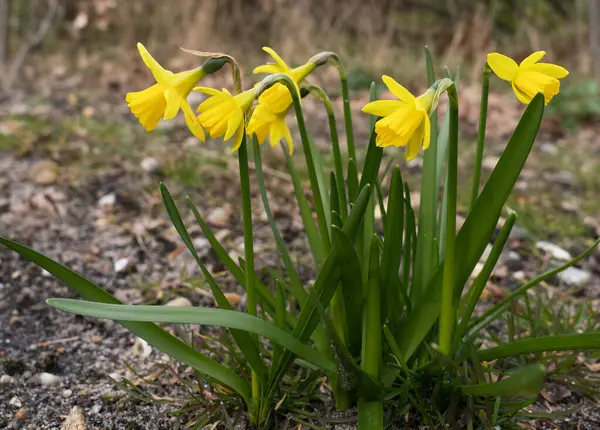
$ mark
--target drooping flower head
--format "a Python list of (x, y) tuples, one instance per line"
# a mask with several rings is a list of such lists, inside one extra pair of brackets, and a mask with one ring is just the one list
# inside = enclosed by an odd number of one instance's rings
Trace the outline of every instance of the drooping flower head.
[(187, 97), (198, 81), (202, 79), (206, 73), (202, 67), (178, 73), (174, 73), (163, 68), (150, 54), (142, 44), (138, 42), (137, 47), (144, 63), (151, 71), (157, 83), (146, 89), (136, 92), (131, 92), (126, 95), (126, 100), (130, 109), (147, 131), (153, 130), (161, 119), (167, 120), (174, 118), (180, 109), (183, 111), (187, 125), (194, 135), (200, 140), (205, 141), (205, 134), (195, 114), (187, 101)]
[(535, 95), (541, 92), (544, 96), (546, 105), (560, 90), (560, 79), (568, 76), (568, 71), (564, 68), (555, 64), (543, 63), (539, 63), (546, 53), (543, 51), (538, 51), (530, 55), (522, 61), (519, 65), (511, 58), (498, 53), (489, 53), (487, 56), (487, 62), (489, 66), (499, 78), (511, 82), (513, 90), (517, 98), (524, 104), (529, 104)]
[(435, 111), (440, 95), (453, 83), (448, 78), (437, 82), (421, 96), (416, 97), (391, 77), (383, 75), (382, 79), (389, 90), (399, 100), (380, 100), (369, 103), (363, 107), (362, 111), (382, 118), (375, 124), (376, 144), (381, 147), (396, 146), (406, 146), (406, 159), (411, 160), (416, 157), (421, 147), (427, 149), (430, 143), (430, 121), (429, 116)]
[(237, 151), (241, 144), (244, 133), (244, 120), (245, 114), (251, 106), (254, 96), (254, 89), (251, 89), (234, 96), (226, 89), (219, 91), (213, 88), (201, 87), (197, 87), (193, 90), (203, 92), (211, 96), (200, 104), (198, 108), (198, 119), (200, 123), (209, 133), (212, 138), (222, 137), (226, 141), (234, 137), (233, 147), (232, 150)]
[[(291, 155), (293, 149), (293, 145), (290, 131), (285, 120), (287, 114), (292, 106), (292, 98), (288, 88), (278, 82), (266, 90), (259, 96), (257, 105), (250, 119), (247, 130), (249, 135), (256, 134), (260, 144), (264, 143), (268, 136), (271, 146), (277, 145), (283, 137), (286, 141)], [(267, 73), (271, 74), (282, 73), (290, 76), (295, 85), (296, 91), (300, 94), (299, 85), (317, 66), (315, 62), (309, 61), (303, 65), (293, 69), (271, 48), (266, 47), (262, 49), (272, 56), (275, 62), (259, 66), (254, 69), (253, 73)]]

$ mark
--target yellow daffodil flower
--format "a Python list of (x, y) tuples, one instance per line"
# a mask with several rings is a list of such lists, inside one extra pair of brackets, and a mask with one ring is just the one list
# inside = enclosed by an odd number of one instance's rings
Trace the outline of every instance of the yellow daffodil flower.
[(544, 96), (546, 105), (560, 90), (560, 79), (568, 76), (568, 71), (564, 68), (555, 64), (543, 63), (539, 63), (546, 53), (543, 51), (538, 51), (530, 55), (522, 61), (519, 65), (511, 58), (498, 53), (489, 53), (487, 57), (487, 62), (489, 66), (500, 79), (511, 82), (513, 90), (517, 98), (524, 104), (529, 104), (535, 95), (541, 92)]
[(174, 73), (163, 68), (150, 54), (142, 44), (138, 42), (137, 47), (144, 63), (151, 71), (157, 83), (144, 90), (136, 92), (131, 92), (126, 95), (126, 100), (130, 109), (147, 131), (153, 130), (161, 119), (167, 120), (174, 118), (180, 109), (183, 111), (186, 123), (194, 135), (200, 140), (205, 141), (205, 134), (193, 110), (187, 101), (187, 97), (198, 81), (206, 75), (202, 67), (178, 73)]
[(384, 75), (382, 78), (389, 91), (400, 100), (382, 100), (371, 102), (363, 107), (363, 112), (382, 117), (376, 124), (375, 128), (376, 134), (376, 144), (381, 147), (396, 146), (407, 146), (406, 159), (411, 160), (416, 157), (422, 145), (426, 150), (430, 143), (430, 122), (429, 115), (439, 96), (438, 92), (432, 88), (422, 95), (418, 97), (413, 96), (409, 91), (392, 78)]
[[(293, 144), (290, 131), (286, 123), (285, 119), (292, 106), (292, 98), (290, 92), (283, 84), (277, 83), (263, 92), (258, 99), (258, 103), (250, 119), (247, 130), (249, 135), (256, 134), (260, 144), (264, 143), (268, 136), (271, 146), (277, 145), (283, 137), (287, 144), (291, 155), (293, 151)], [(262, 49), (272, 56), (276, 62), (259, 66), (254, 69), (253, 73), (267, 73), (271, 74), (282, 73), (291, 77), (299, 94), (299, 85), (318, 65), (314, 62), (310, 61), (299, 67), (292, 69), (287, 64), (275, 51), (268, 47)]]
[(225, 89), (221, 91), (212, 88), (202, 87), (197, 87), (193, 90), (203, 92), (211, 96), (200, 104), (198, 108), (199, 115), (198, 118), (200, 123), (209, 133), (212, 138), (222, 137), (226, 141), (234, 137), (233, 151), (237, 151), (241, 144), (244, 132), (244, 116), (250, 107), (254, 97), (254, 89), (248, 90), (235, 96)]

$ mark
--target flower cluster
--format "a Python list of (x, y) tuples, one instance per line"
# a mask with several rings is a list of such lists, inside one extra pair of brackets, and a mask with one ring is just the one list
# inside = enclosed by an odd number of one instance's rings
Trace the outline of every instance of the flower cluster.
[[(233, 139), (233, 151), (238, 151), (244, 134), (255, 135), (261, 145), (269, 138), (270, 146), (276, 146), (280, 141), (285, 140), (291, 155), (293, 151), (292, 135), (285, 120), (294, 103), (290, 92), (282, 83), (277, 83), (258, 94), (257, 86), (237, 94), (232, 94), (226, 89), (219, 90), (195, 85), (205, 76), (221, 67), (210, 70), (203, 66), (191, 70), (175, 73), (165, 69), (154, 59), (142, 44), (138, 42), (138, 48), (143, 61), (153, 74), (157, 83), (142, 91), (127, 93), (126, 100), (130, 109), (147, 131), (153, 130), (161, 119), (168, 120), (174, 118), (181, 108), (190, 131), (201, 141), (205, 141), (205, 129), (212, 138)], [(452, 83), (447, 78), (442, 86), (439, 81), (421, 95), (417, 97), (391, 77), (383, 75), (382, 80), (389, 90), (399, 100), (376, 100), (363, 107), (363, 112), (379, 117), (375, 130), (377, 135), (376, 142), (379, 147), (406, 147), (406, 157), (409, 161), (417, 156), (421, 148), (427, 149), (430, 142), (430, 116), (435, 112), (441, 93)], [(540, 51), (530, 55), (518, 65), (513, 59), (498, 53), (490, 53), (487, 57), (487, 64), (500, 79), (509, 81), (518, 100), (528, 105), (536, 94), (543, 93), (546, 104), (560, 91), (560, 79), (568, 76), (568, 71), (561, 66), (539, 62), (546, 52)], [(253, 74), (285, 74), (292, 80), (299, 97), (301, 83), (322, 63), (311, 60), (293, 69), (270, 47), (263, 48), (276, 62), (255, 67)], [(192, 90), (206, 93), (209, 97), (198, 106), (196, 115), (186, 99)]]

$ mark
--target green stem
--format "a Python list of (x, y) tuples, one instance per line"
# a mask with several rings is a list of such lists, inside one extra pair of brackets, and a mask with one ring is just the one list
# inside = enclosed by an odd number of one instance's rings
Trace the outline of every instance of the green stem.
[(346, 72), (338, 59), (335, 65), (338, 70), (340, 78), (343, 102), (345, 126), (349, 158), (356, 160), (356, 155), (353, 132), (352, 117), (349, 96), (349, 92)]
[[(252, 215), (250, 185), (246, 136), (245, 132), (238, 152), (239, 160), (240, 181), (242, 200), (242, 208), (244, 235), (245, 267), (247, 302), (247, 310), (250, 315), (257, 316), (257, 307), (255, 285), (255, 274), (254, 263), (253, 240)], [(252, 372), (252, 395), (255, 411), (260, 411), (260, 405), (261, 392), (259, 380), (255, 372)], [(255, 340), (258, 345), (258, 340), (255, 335)]]
[(490, 67), (486, 64), (482, 76), (482, 92), (480, 108), (480, 113), (478, 131), (476, 156), (472, 184), (472, 188), (470, 204), (470, 209), (472, 209), (478, 197), (484, 148), (487, 116), (489, 87), (489, 78), (491, 71)]
[(441, 352), (447, 356), (450, 352), (455, 321), (454, 285), (456, 222), (457, 178), (458, 150), (458, 104), (456, 88), (453, 84), (448, 89), (450, 122), (449, 131), (448, 159), (447, 170), (447, 180), (446, 184), (447, 192), (446, 233), (445, 244), (441, 308), (440, 319), (439, 348)]
[(332, 104), (327, 94), (322, 88), (315, 85), (309, 85), (309, 90), (320, 99), (323, 103), (327, 113), (333, 153), (338, 196), (340, 212), (339, 213), (343, 221), (345, 221), (347, 217), (347, 203), (346, 192), (344, 184), (344, 174), (343, 165), (335, 116)]

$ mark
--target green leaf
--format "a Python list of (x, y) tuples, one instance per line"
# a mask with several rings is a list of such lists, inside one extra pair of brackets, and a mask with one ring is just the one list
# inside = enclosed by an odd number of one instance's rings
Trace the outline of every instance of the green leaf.
[(358, 183), (358, 173), (356, 161), (354, 159), (350, 159), (348, 163), (348, 190), (349, 200), (350, 204), (354, 204), (355, 201), (358, 195), (359, 184)]
[(510, 376), (498, 382), (486, 383), (482, 383), (474, 385), (463, 385), (459, 387), (463, 393), (467, 395), (478, 396), (508, 397), (523, 397), (527, 398), (536, 397), (543, 387), (545, 380), (546, 367), (540, 364), (533, 364), (519, 368)]
[[(244, 272), (233, 260), (214, 235), (206, 222), (201, 215), (196, 207), (188, 196), (187, 202), (204, 234), (221, 262), (226, 266), (228, 271), (232, 274), (238, 283), (244, 288), (246, 284), (246, 277)], [(275, 303), (275, 298), (274, 296), (259, 279), (255, 279), (257, 291), (263, 300), (263, 305), (268, 312), (272, 315), (274, 315)]]
[(398, 311), (402, 308), (400, 302), (400, 296), (404, 297), (403, 302), (408, 302), (405, 292), (399, 281), (398, 274), (402, 256), (402, 251), (404, 224), (404, 200), (403, 195), (404, 189), (400, 173), (400, 169), (396, 166), (392, 172), (392, 176), (387, 210), (388, 216), (384, 225), (384, 245), (381, 264), (382, 280), (383, 314), (384, 320), (390, 322), (394, 328), (398, 323)]
[(375, 181), (379, 172), (379, 168), (381, 163), (383, 148), (376, 146), (376, 136), (375, 125), (371, 130), (368, 148), (363, 169), (359, 187), (358, 186), (359, 193), (367, 184), (374, 186)]
[[(340, 273), (337, 266), (338, 258), (338, 247), (333, 246), (318, 274), (313, 286), (314, 294), (310, 294), (300, 315), (293, 332), (294, 336), (303, 342), (307, 341), (317, 326), (320, 318), (317, 314), (315, 300), (318, 299), (324, 308), (328, 306), (337, 288), (340, 278)], [(351, 240), (355, 238), (366, 207), (371, 196), (371, 186), (366, 186), (360, 193), (345, 222), (342, 230)], [(294, 356), (287, 350), (279, 362), (273, 365), (271, 375), (269, 379), (267, 398), (271, 398), (279, 383), (287, 366), (292, 362)]]
[(292, 261), (286, 244), (279, 232), (269, 204), (262, 165), (260, 147), (255, 134), (253, 137), (253, 152), (256, 175), (263, 206), (280, 254), (289, 278), (289, 284), (294, 295), (299, 301), (302, 306), (307, 295), (302, 285), (300, 278)]
[(192, 307), (152, 306), (110, 304), (98, 303), (69, 299), (47, 299), (48, 304), (59, 309), (81, 315), (123, 321), (148, 321), (168, 323), (210, 325), (239, 329), (265, 337), (291, 351), (295, 354), (309, 362), (329, 371), (335, 371), (335, 364), (325, 357), (301, 342), (293, 336), (272, 323), (255, 316), (240, 312), (214, 308)]
[(600, 350), (600, 332), (595, 333), (571, 334), (541, 337), (524, 339), (491, 348), (478, 351), (479, 358), (483, 361), (490, 361), (501, 358), (510, 357), (515, 357), (520, 355), (543, 352), (553, 351), (578, 350)]
[[(232, 306), (216, 283), (212, 275), (207, 269), (201, 261), (173, 199), (165, 184), (161, 183), (160, 189), (164, 204), (172, 222), (183, 241), (192, 255), (195, 259), (210, 287), (214, 297), (220, 308), (228, 310), (233, 310)], [(258, 376), (263, 383), (267, 381), (267, 371), (265, 365), (260, 356), (258, 344), (244, 331), (232, 329), (231, 334), (243, 355), (250, 366)]]
[(293, 160), (289, 153), (288, 149), (282, 144), (282, 150), (288, 166), (288, 170), (293, 184), (297, 202), (304, 227), (317, 268), (321, 266), (325, 258), (325, 251), (322, 245), (321, 241), (312, 213), (303, 189), (302, 182), (294, 165)]
[[(248, 385), (239, 375), (212, 359), (203, 355), (179, 339), (152, 323), (136, 322), (121, 322), (121, 324), (135, 335), (143, 339), (153, 346), (177, 360), (188, 365), (233, 389), (244, 399), (249, 409), (252, 408), (250, 389)], [(0, 237), (1, 243), (44, 269), (76, 291), (83, 297), (88, 300), (116, 305), (120, 305), (119, 301), (113, 296), (84, 277), (47, 257), (29, 248), (7, 239)]]
[(512, 211), (504, 224), (481, 271), (471, 286), (469, 291), (466, 295), (464, 307), (460, 307), (460, 314), (461, 320), (459, 326), (456, 331), (453, 342), (453, 349), (457, 348), (467, 327), (472, 314), (479, 299), (499, 259), (503, 249), (510, 235), (516, 219), (516, 214)]
[(341, 275), (341, 288), (342, 298), (344, 306), (348, 337), (346, 342), (350, 351), (353, 356), (358, 356), (360, 352), (362, 325), (363, 290), (361, 281), (362, 277), (359, 258), (352, 242), (348, 236), (340, 229), (336, 226), (332, 226), (332, 240), (339, 252), (338, 257)]
[[(459, 294), (483, 252), (493, 233), (503, 206), (517, 180), (532, 147), (540, 125), (544, 108), (544, 95), (537, 94), (528, 106), (495, 168), (457, 236), (456, 243), (457, 254), (455, 276), (455, 284), (460, 287), (456, 289)], [(410, 315), (397, 336), (398, 344), (407, 361), (419, 346), (439, 316), (441, 303), (442, 267), (439, 267), (426, 293), (427, 300), (420, 302)]]
[[(412, 304), (416, 305), (420, 300), (436, 268), (433, 264), (434, 256), (434, 241), (436, 233), (437, 201), (437, 190), (438, 185), (437, 174), (437, 109), (430, 117), (430, 130), (431, 142), (423, 157), (423, 167), (421, 175), (421, 191), (418, 224), (417, 254), (415, 261), (415, 268), (410, 295)], [(435, 80), (433, 61), (429, 50), (426, 46), (425, 52), (428, 86), (432, 86)]]

